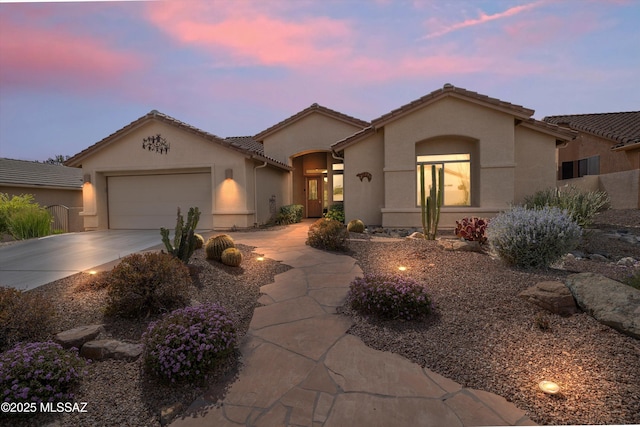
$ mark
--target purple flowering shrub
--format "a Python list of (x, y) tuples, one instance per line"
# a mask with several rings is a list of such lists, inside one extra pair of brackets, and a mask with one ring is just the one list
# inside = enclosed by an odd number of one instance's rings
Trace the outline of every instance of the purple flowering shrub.
[(427, 316), (433, 311), (433, 305), (431, 299), (424, 286), (413, 279), (396, 275), (369, 275), (355, 279), (350, 285), (347, 299), (353, 309), (364, 314), (372, 314), (382, 318), (410, 320)]
[(0, 351), (8, 349), (20, 341), (38, 341), (47, 339), (51, 331), (52, 319), (55, 315), (55, 310), (51, 302), (39, 295), (29, 292), (22, 292), (12, 288), (0, 287)]
[(73, 389), (79, 382), (86, 362), (78, 356), (76, 349), (64, 350), (59, 344), (49, 341), (48, 342), (20, 343), (11, 349), (0, 354), (0, 388), (2, 395), (1, 402), (49, 402), (69, 400), (73, 399)]
[(187, 305), (189, 301), (189, 289), (191, 282), (188, 268), (178, 259), (167, 253), (160, 253), (148, 252), (143, 254), (132, 254), (123, 258), (120, 263), (113, 268), (106, 279), (109, 283), (108, 288), (108, 299), (106, 311), (107, 315), (117, 315), (125, 317), (143, 317), (173, 310)]
[(470, 218), (466, 217), (461, 220), (456, 222), (455, 235), (468, 241), (478, 241), (481, 245), (487, 242), (486, 230), (490, 219), (473, 217)]
[(146, 369), (164, 379), (174, 382), (178, 380), (200, 380), (206, 378), (207, 373), (221, 360), (234, 351), (236, 343), (236, 331), (233, 323), (225, 308), (217, 304), (205, 304), (176, 310), (164, 316), (159, 320), (150, 324), (142, 339), (144, 346), (143, 357)]

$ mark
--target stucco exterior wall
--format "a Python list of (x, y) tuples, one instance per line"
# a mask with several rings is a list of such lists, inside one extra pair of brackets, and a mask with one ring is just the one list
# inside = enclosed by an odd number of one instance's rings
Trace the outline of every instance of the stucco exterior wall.
[(481, 106), (475, 103), (453, 98), (445, 98), (387, 124), (385, 128), (385, 206), (382, 211), (384, 227), (420, 226), (421, 222), (420, 217), (420, 208), (416, 204), (417, 185), (416, 172), (416, 144), (428, 140), (438, 141), (443, 138), (462, 138), (479, 142), (475, 157), (472, 161), (472, 177), (480, 181), (471, 184), (477, 188), (473, 206), (467, 208), (455, 207), (443, 207), (441, 221), (442, 227), (451, 227), (455, 225), (455, 220), (467, 216), (498, 212), (509, 205), (514, 198), (515, 188), (515, 141), (514, 119), (512, 115)]
[[(235, 151), (170, 125), (157, 121), (149, 121), (116, 140), (82, 161), (83, 173), (91, 175), (91, 183), (83, 188), (84, 206), (83, 214), (86, 229), (108, 229), (108, 201), (107, 176), (126, 174), (130, 175), (187, 172), (209, 172), (211, 176), (211, 187), (214, 193), (209, 211), (212, 216), (209, 221), (201, 217), (202, 224), (213, 223), (215, 228), (224, 228), (233, 226), (246, 227), (253, 224), (253, 211), (248, 209), (248, 201), (253, 195), (247, 195), (248, 185), (248, 174), (244, 155)], [(170, 151), (165, 154), (144, 150), (142, 144), (144, 138), (159, 134), (170, 143)], [(228, 168), (233, 170), (233, 180), (225, 180), (225, 172)]]
[(559, 166), (563, 162), (579, 160), (600, 155), (600, 174), (606, 174), (628, 170), (636, 169), (639, 167), (635, 164), (634, 157), (629, 152), (623, 151), (612, 151), (611, 148), (615, 143), (610, 140), (586, 133), (582, 132), (572, 141), (568, 142), (566, 146), (558, 149), (558, 154)]
[(320, 150), (329, 151), (333, 143), (353, 134), (362, 128), (320, 113), (312, 113), (266, 137), (263, 142), (265, 155), (287, 164), (291, 164), (291, 157), (297, 155)]
[(256, 174), (257, 193), (257, 222), (260, 226), (270, 221), (273, 216), (277, 214), (281, 206), (289, 204), (288, 191), (287, 191), (290, 173), (269, 166), (255, 170)]
[(525, 197), (531, 195), (540, 190), (554, 187), (556, 183), (556, 164), (555, 166), (556, 147), (555, 138), (551, 136), (521, 126), (517, 126), (515, 134), (516, 138), (515, 145), (516, 153), (515, 158), (516, 166), (514, 199), (514, 203), (521, 203)]
[[(385, 204), (384, 141), (384, 132), (380, 131), (363, 141), (351, 146), (344, 150), (344, 196), (345, 218), (347, 222), (354, 219), (361, 219), (367, 226), (382, 225), (382, 210)], [(361, 179), (356, 175), (362, 172), (369, 172), (372, 176), (371, 182), (366, 178)]]

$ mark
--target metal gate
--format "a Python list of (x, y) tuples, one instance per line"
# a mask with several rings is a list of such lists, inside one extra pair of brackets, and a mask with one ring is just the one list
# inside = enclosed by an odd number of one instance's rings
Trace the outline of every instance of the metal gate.
[(62, 232), (66, 233), (69, 232), (69, 208), (63, 205), (52, 205), (45, 208), (52, 214), (51, 233), (57, 233)]

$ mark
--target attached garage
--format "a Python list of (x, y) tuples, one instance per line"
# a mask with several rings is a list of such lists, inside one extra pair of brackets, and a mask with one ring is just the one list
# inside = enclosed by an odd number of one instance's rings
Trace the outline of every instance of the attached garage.
[(201, 212), (200, 220), (198, 225), (198, 229), (209, 229), (213, 228), (211, 211), (212, 203), (211, 174), (202, 172), (194, 173), (183, 173), (136, 175), (120, 175), (107, 177), (108, 209), (109, 229), (158, 229), (162, 227), (173, 229), (175, 227), (177, 207), (180, 207), (185, 219), (189, 208), (197, 206)]

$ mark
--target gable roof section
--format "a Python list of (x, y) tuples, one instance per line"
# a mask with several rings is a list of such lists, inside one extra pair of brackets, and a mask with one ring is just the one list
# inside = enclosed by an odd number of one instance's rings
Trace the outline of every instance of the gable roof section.
[(391, 122), (408, 115), (424, 107), (447, 97), (457, 98), (512, 115), (515, 119), (517, 124), (551, 135), (561, 140), (575, 139), (575, 132), (531, 118), (535, 111), (524, 107), (454, 86), (446, 83), (442, 88), (434, 91), (422, 97), (389, 112), (371, 121), (371, 126), (331, 145), (334, 151), (339, 151), (365, 138)]
[(267, 137), (288, 126), (314, 113), (319, 113), (324, 115), (355, 126), (363, 128), (369, 126), (368, 122), (356, 118), (319, 105), (320, 104), (315, 103), (305, 109), (282, 121), (255, 135), (253, 138), (257, 141), (262, 141)]
[(75, 167), (80, 167), (84, 159), (94, 154), (112, 143), (121, 137), (134, 130), (150, 120), (156, 120), (163, 122), (187, 132), (195, 134), (209, 141), (223, 146), (260, 161), (264, 161), (276, 167), (291, 171), (291, 167), (281, 162), (264, 155), (264, 151), (259, 148), (256, 144), (240, 143), (236, 141), (245, 137), (231, 138), (224, 139), (171, 117), (156, 110), (152, 111), (136, 120), (77, 154), (66, 161), (64, 165)]
[(23, 187), (33, 187), (77, 190), (81, 190), (83, 183), (82, 170), (64, 166), (47, 164), (29, 161), (0, 158), (0, 185)]
[(549, 116), (544, 118), (543, 121), (563, 126), (567, 126), (572, 129), (589, 133), (609, 140), (614, 143), (611, 148), (612, 150), (625, 149), (630, 147), (631, 145), (640, 144), (640, 111), (633, 112), (623, 112), (591, 114), (565, 115)]

